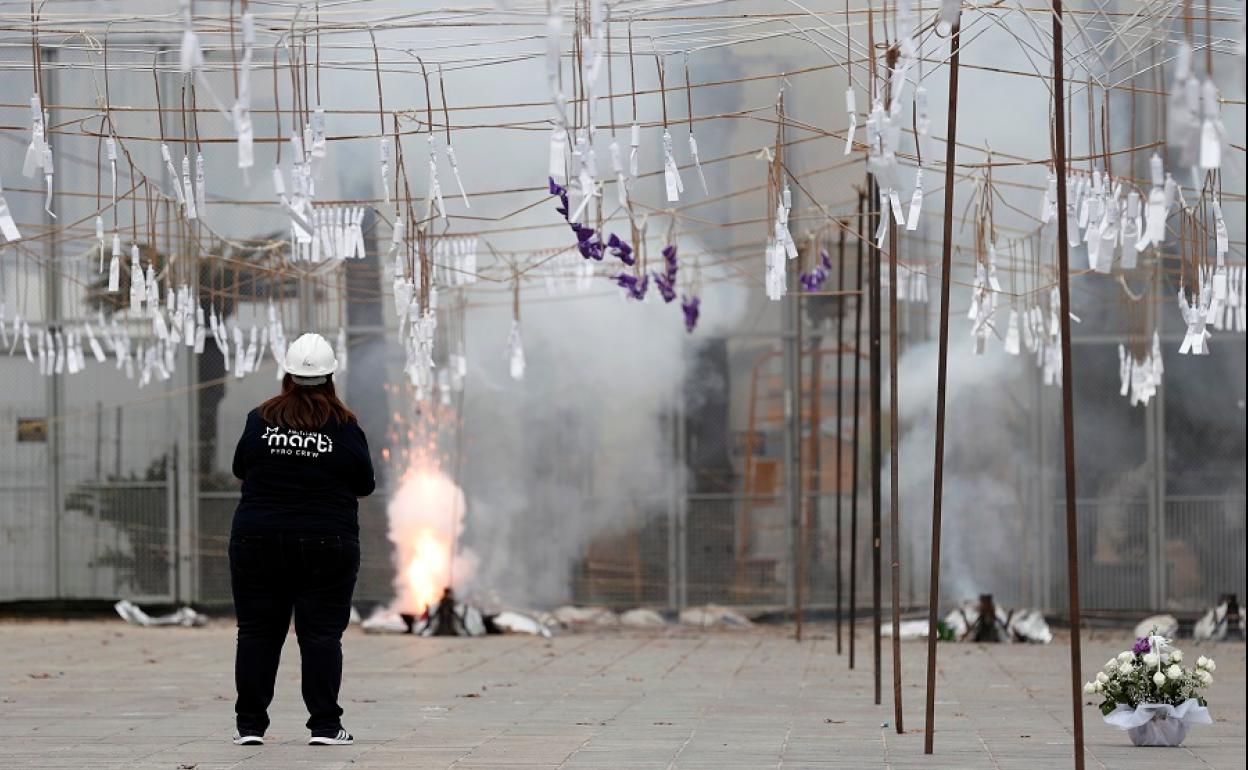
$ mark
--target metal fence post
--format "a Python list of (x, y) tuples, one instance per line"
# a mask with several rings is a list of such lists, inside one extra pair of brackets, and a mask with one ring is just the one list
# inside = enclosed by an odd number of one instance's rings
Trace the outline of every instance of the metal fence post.
[(178, 566), (178, 579), (175, 597), (179, 603), (199, 600), (198, 576), (199, 572), (198, 529), (198, 410), (199, 394), (196, 386), (198, 378), (198, 359), (191, 351), (187, 349), (185, 366), (186, 378), (186, 405), (185, 428), (177, 432), (174, 455), (176, 500), (175, 516), (177, 524), (177, 532), (175, 560)]

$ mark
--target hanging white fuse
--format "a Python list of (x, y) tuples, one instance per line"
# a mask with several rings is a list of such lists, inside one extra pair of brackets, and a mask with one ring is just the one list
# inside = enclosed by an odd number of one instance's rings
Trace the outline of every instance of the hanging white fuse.
[(941, 0), (938, 17), (937, 28), (937, 33), (942, 36), (948, 36), (952, 31), (954, 26), (958, 24), (960, 19), (961, 5), (961, 0)]
[(107, 291), (111, 293), (118, 292), (120, 288), (120, 272), (121, 242), (118, 234), (114, 232), (112, 242), (111, 257), (109, 262), (108, 283)]
[(849, 123), (846, 135), (846, 140), (843, 154), (847, 155), (851, 154), (857, 123), (856, 95), (854, 89), (851, 87), (845, 91), (845, 102)]
[(612, 167), (616, 177), (616, 182), (617, 200), (620, 206), (626, 209), (628, 208), (628, 200), (627, 187), (622, 155), (620, 146), (617, 140), (613, 138), (610, 145), (610, 152)]
[(143, 271), (140, 264), (140, 254), (138, 245), (132, 243), (130, 259), (130, 309), (135, 312), (141, 312), (143, 300), (146, 294)]
[(238, 138), (237, 147), (237, 166), (243, 173), (245, 183), (249, 185), (249, 170), (254, 164), (254, 131), (250, 115), (251, 93), (250, 75), (255, 39), (255, 27), (253, 15), (249, 12), (244, 12), (241, 18), (243, 53), (238, 72), (238, 96), (233, 109), (233, 123)]
[(445, 151), (462, 200), (466, 208), (470, 208), (470, 203), (461, 179), (456, 156), (453, 147), (448, 143)]
[(1220, 204), (1220, 197), (1214, 197), (1212, 203), (1215, 219), (1216, 251), (1217, 265), (1224, 268), (1226, 256), (1229, 252), (1229, 234)]
[(85, 323), (84, 327), (88, 340), (89, 346), (97, 363), (102, 363), (106, 361), (106, 356), (89, 323)]
[(923, 173), (920, 167), (916, 172), (915, 184), (910, 203), (908, 214), (906, 218), (906, 227), (907, 231), (913, 231), (917, 229), (923, 200)]
[(4, 195), (2, 183), (0, 186), (0, 234), (6, 242), (14, 242), (21, 239), (21, 234), (12, 215)]
[(709, 191), (701, 164), (696, 140), (692, 132), (690, 132), (688, 138), (691, 153), (699, 178), (702, 187), (705, 195), (709, 195)]
[(36, 176), (36, 172), (43, 167), (45, 156), (44, 150), (45, 142), (45, 132), (44, 117), (39, 94), (35, 94), (30, 97), (31, 113), (31, 139), (26, 151), (23, 167), (23, 176), (30, 178)]
[(51, 218), (56, 219), (56, 215), (51, 209), (53, 190), (54, 167), (53, 162), (52, 149), (50, 144), (45, 142), (43, 150), (44, 155), (43, 166), (45, 185), (45, 193), (44, 210)]
[(195, 191), (195, 200), (199, 216), (206, 215), (206, 196), (205, 165), (202, 152), (197, 152), (196, 158)]
[(326, 114), (324, 109), (318, 105), (313, 111), (308, 127), (310, 141), (306, 142), (309, 147), (309, 154), (313, 167), (313, 173), (316, 179), (323, 179), (324, 160), (327, 155), (326, 120)]
[(446, 220), (446, 212), (440, 183), (437, 171), (436, 148), (433, 136), (431, 132), (428, 138), (428, 201), (431, 206), (436, 203), (436, 210), (440, 218), (444, 221)]
[(203, 67), (204, 58), (198, 37), (193, 27), (193, 13), (191, 0), (180, 0), (180, 4), (183, 18), (183, 31), (180, 54), (180, 66), (182, 74), (191, 74), (197, 72)]
[(666, 201), (675, 203), (684, 189), (678, 167), (674, 158), (671, 135), (666, 129), (662, 136), (664, 159), (664, 176), (666, 192)]
[(1201, 129), (1199, 163), (1203, 170), (1208, 171), (1220, 168), (1223, 142), (1226, 133), (1221, 120), (1218, 95), (1212, 79), (1206, 79), (1201, 90), (1203, 118)]
[(95, 218), (95, 232), (99, 256), (98, 261), (97, 272), (102, 272), (104, 265), (104, 256), (106, 247), (103, 220), (101, 216), (97, 214)]
[(388, 206), (390, 202), (389, 179), (389, 167), (391, 151), (391, 145), (390, 138), (388, 136), (380, 138), (379, 149), (379, 154), (380, 176), (384, 203)]
[[(108, 160), (110, 165), (110, 183), (111, 199), (114, 207), (116, 206), (117, 190), (117, 148), (115, 139), (111, 135), (105, 138), (106, 151)], [(114, 211), (114, 222), (116, 216)]]
[(188, 220), (194, 220), (198, 218), (195, 197), (195, 191), (192, 180), (190, 162), (189, 156), (184, 154), (182, 161), (182, 181), (185, 204), (185, 215)]
[(160, 149), (161, 155), (166, 165), (166, 169), (173, 184), (173, 188), (176, 200), (179, 206), (184, 206), (185, 202), (179, 174), (174, 165), (168, 144), (162, 141)]
[(630, 126), (630, 142), (629, 173), (630, 177), (635, 179), (639, 173), (639, 150), (641, 142), (641, 130), (639, 125), (635, 123)]
[(565, 130), (555, 124), (550, 137), (548, 175), (560, 183), (566, 181), (566, 175), (565, 156), (567, 145)]

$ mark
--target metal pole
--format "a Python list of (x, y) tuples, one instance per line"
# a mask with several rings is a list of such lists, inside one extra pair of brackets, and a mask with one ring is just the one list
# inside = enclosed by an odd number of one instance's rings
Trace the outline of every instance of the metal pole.
[[(819, 547), (821, 541), (820, 512), (822, 469), (822, 394), (823, 390), (822, 367), (822, 333), (812, 333), (810, 344), (810, 363), (809, 413), (808, 418), (810, 435), (806, 499), (803, 507), (802, 532), (803, 547), (801, 553), (802, 575), (801, 584), (809, 590), (817, 578), (812, 578), (812, 572), (817, 576), (824, 572), (812, 570), (812, 565), (822, 565)], [(798, 316), (800, 322), (804, 316)], [(809, 592), (813, 597), (813, 589)]]
[[(870, 355), (870, 388), (869, 399), (871, 443), (871, 519), (873, 682), (874, 704), (880, 704), (882, 695), (881, 674), (882, 565), (881, 541), (882, 483), (881, 380), (882, 374), (881, 321), (880, 250), (872, 242), (868, 247), (869, 260), (868, 277), (870, 289), (869, 343)], [(869, 203), (875, 206), (872, 217), (872, 234), (877, 229), (879, 217), (884, 213), (879, 208), (878, 186), (873, 178), (869, 185)]]
[(856, 284), (854, 343), (854, 385), (852, 422), (851, 501), (849, 589), (849, 669), (853, 669), (855, 665), (856, 616), (857, 585), (859, 460), (860, 443), (859, 438), (861, 387), (861, 335), (863, 300), (863, 235), (866, 225), (864, 192), (858, 191), (858, 203), (855, 280)]
[(123, 423), (123, 407), (119, 405), (115, 407), (114, 464), (114, 480), (120, 480), (122, 471), (122, 445)]
[[(791, 579), (796, 641), (801, 642), (803, 621), (802, 606), (802, 552), (803, 548), (802, 507), (801, 440), (802, 421), (801, 408), (801, 357), (802, 331), (801, 315), (802, 293), (795, 290), (788, 294), (787, 310), (789, 330), (785, 340), (786, 415), (788, 419), (789, 455), (787, 482), (792, 552)], [(800, 285), (797, 276), (799, 260), (791, 260), (790, 286)]]
[[(844, 339), (843, 334), (845, 303), (843, 294), (837, 314), (837, 335), (836, 414), (837, 438), (835, 451), (836, 471), (835, 548), (835, 601), (836, 651), (838, 655), (842, 654), (843, 594), (842, 546), (843, 470), (842, 458), (843, 450), (843, 404), (842, 393), (843, 387)], [(838, 268), (837, 291), (842, 293), (845, 287), (845, 225), (839, 228), (838, 249)]]
[(895, 216), (889, 219), (889, 272), (890, 282), (889, 313), (889, 354), (890, 452), (890, 569), (892, 637), (891, 641), (895, 728), (898, 734), (904, 734), (902, 703), (900, 630), (899, 489), (898, 424), (898, 389), (897, 274), (898, 230)]
[(1071, 346), (1066, 184), (1065, 95), (1061, 0), (1054, 0), (1052, 24), (1053, 36), (1053, 96), (1055, 108), (1054, 131), (1054, 163), (1057, 180), (1058, 233), (1057, 238), (1059, 281), (1059, 319), (1061, 335), (1063, 426), (1065, 477), (1068, 587), (1071, 631), (1070, 664), (1071, 701), (1074, 733), (1074, 750), (1075, 770), (1084, 770), (1084, 738), (1082, 717), (1080, 615), (1078, 572), (1078, 544), (1073, 415), (1073, 381)]
[(942, 238), (942, 260), (936, 424), (934, 459), (932, 517), (929, 589), (924, 754), (932, 754), (934, 749), (934, 720), (937, 629), (940, 588), (940, 555), (945, 415), (948, 354), (948, 340), (954, 187), (955, 174), (958, 80), (960, 52), (960, 21), (952, 27), (947, 123), (944, 192), (944, 214)]
[[(50, 488), (48, 497), (52, 515), (52, 562), (54, 597), (62, 598), (61, 530), (63, 510), (63, 480), (62, 453), (64, 424), (61, 418), (64, 396), (64, 378), (53, 369), (46, 381), (47, 478)], [(43, 217), (49, 233), (47, 242), (44, 278), (45, 314), (48, 330), (63, 333), (64, 326), (61, 322), (61, 281), (56, 265), (60, 242), (57, 229), (52, 227), (52, 220), (45, 213)], [(42, 105), (51, 113), (47, 105), (55, 103), (51, 95), (54, 77), (41, 82)], [(56, 50), (39, 46), (39, 57), (47, 63), (55, 60)], [(58, 132), (48, 131), (46, 140), (53, 153), (57, 155)], [(53, 204), (59, 208), (60, 188), (56, 187), (53, 192)], [(48, 125), (57, 125), (53, 119)], [(55, 353), (55, 345), (49, 354)]]
[(94, 477), (97, 484), (102, 483), (102, 445), (103, 437), (102, 433), (103, 429), (103, 403), (97, 400), (95, 413), (96, 421), (95, 430), (94, 473)]

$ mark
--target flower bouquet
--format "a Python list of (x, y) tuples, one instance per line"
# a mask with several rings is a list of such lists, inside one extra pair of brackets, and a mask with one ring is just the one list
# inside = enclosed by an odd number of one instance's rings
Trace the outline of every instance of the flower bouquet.
[(1104, 699), (1100, 705), (1105, 722), (1126, 731), (1135, 746), (1179, 746), (1185, 737), (1191, 724), (1212, 724), (1205, 699), (1197, 691), (1211, 684), (1216, 662), (1203, 656), (1199, 657), (1194, 668), (1188, 669), (1181, 665), (1184, 659), (1182, 651), (1172, 646), (1169, 640), (1154, 633), (1138, 638), (1133, 648), (1109, 660), (1093, 680), (1085, 684), (1084, 691), (1089, 694), (1101, 694)]

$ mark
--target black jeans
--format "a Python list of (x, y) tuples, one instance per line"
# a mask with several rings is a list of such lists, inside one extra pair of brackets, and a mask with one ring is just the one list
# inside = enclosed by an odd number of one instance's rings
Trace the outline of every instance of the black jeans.
[(236, 704), (237, 727), (242, 734), (263, 735), (269, 724), (267, 709), (272, 700), (281, 651), (293, 615), (302, 662), (302, 695), (310, 716), (306, 724), (313, 735), (334, 735), (341, 727), (338, 699), (342, 673), (341, 635), (349, 623), (352, 596), (360, 561), (359, 540), (341, 536), (283, 533), (260, 535), (232, 535), (229, 545), (231, 581), (238, 627), (235, 675), (238, 698)]

